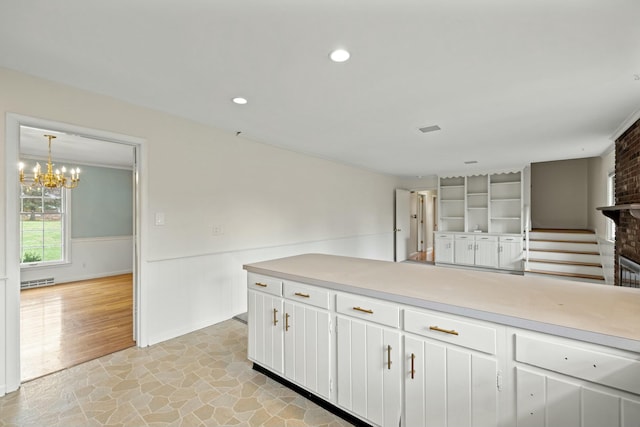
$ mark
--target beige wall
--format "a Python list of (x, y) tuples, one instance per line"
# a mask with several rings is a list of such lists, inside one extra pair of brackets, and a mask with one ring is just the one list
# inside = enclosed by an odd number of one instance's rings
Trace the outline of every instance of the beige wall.
[(570, 160), (536, 163), (531, 165), (531, 214), (533, 228), (555, 228), (586, 229), (588, 225), (588, 211), (589, 159), (574, 159)]
[(589, 179), (588, 210), (588, 228), (594, 230), (602, 238), (606, 238), (607, 218), (599, 211), (596, 208), (600, 206), (604, 206), (608, 205), (607, 196), (607, 182), (609, 173), (615, 172), (615, 150), (609, 150), (608, 152), (599, 157), (590, 158), (588, 163)]
[[(272, 147), (235, 136), (234, 132), (213, 128), (164, 113), (0, 68), (0, 137), (6, 147), (6, 112), (136, 137), (144, 141), (147, 165), (141, 176), (143, 192), (141, 239), (142, 253), (140, 264), (141, 335), (137, 344), (148, 345), (221, 321), (246, 310), (246, 276), (242, 264), (305, 252), (319, 252), (391, 260), (393, 256), (393, 198), (397, 180), (392, 177)], [(0, 394), (17, 386), (16, 371), (19, 293), (17, 260), (8, 260), (5, 245), (0, 244), (0, 365)], [(5, 242), (5, 229), (15, 236), (18, 224), (7, 224), (5, 213), (6, 201), (5, 178), (15, 172), (11, 158), (9, 168), (2, 148), (0, 157), (0, 241)], [(155, 212), (165, 213), (166, 225), (159, 227), (152, 225)], [(212, 236), (212, 225), (223, 226), (224, 235)]]

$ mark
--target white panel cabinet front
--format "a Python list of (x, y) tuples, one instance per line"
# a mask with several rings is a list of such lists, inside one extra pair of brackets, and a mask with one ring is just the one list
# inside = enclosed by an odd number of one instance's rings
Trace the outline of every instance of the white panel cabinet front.
[(447, 234), (437, 233), (435, 240), (436, 244), (435, 251), (435, 262), (440, 263), (454, 263), (454, 239), (452, 234)]
[(337, 316), (337, 398), (339, 406), (377, 425), (394, 427), (399, 425), (401, 412), (401, 385), (400, 332), (371, 323), (345, 317)]
[(426, 339), (405, 335), (404, 343), (406, 372), (404, 380), (405, 390), (405, 426), (443, 426), (498, 426), (498, 418), (497, 361), (493, 358), (484, 356), (453, 346)]
[(284, 363), (284, 356), (283, 337), (281, 321), (283, 306), (282, 298), (274, 296), (270, 294), (249, 289), (248, 294), (248, 354), (249, 358), (260, 364), (281, 374), (283, 373)]
[(284, 373), (287, 378), (328, 399), (330, 399), (331, 357), (330, 317), (328, 312), (301, 304), (284, 300), (284, 345), (285, 351), (284, 358), (285, 362)]

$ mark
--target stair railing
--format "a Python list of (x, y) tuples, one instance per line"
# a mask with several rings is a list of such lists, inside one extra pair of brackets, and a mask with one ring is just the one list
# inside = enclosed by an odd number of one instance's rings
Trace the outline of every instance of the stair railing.
[(530, 241), (531, 221), (531, 210), (529, 205), (524, 205), (525, 211), (525, 269), (529, 268), (528, 267), (529, 259)]

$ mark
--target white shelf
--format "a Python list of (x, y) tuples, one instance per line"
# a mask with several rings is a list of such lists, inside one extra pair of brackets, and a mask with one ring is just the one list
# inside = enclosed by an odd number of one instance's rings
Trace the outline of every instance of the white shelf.
[(490, 219), (493, 220), (519, 220), (522, 218), (518, 217), (494, 217)]
[(441, 199), (441, 202), (464, 202), (464, 199)]
[(499, 198), (495, 199), (491, 199), (491, 202), (520, 202), (520, 199), (518, 198)]
[(446, 220), (462, 220), (465, 218), (463, 217), (441, 217), (441, 219)]
[(466, 186), (462, 185), (441, 185), (441, 188), (444, 189), (458, 189), (463, 188)]
[(469, 207), (466, 209), (471, 210), (488, 210), (488, 207)]
[(482, 193), (476, 192), (471, 192), (466, 194), (469, 196), (488, 196), (488, 193), (486, 192)]

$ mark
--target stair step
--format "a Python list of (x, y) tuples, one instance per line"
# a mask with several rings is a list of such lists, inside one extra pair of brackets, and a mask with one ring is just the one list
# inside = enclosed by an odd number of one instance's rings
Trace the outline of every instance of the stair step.
[(597, 238), (595, 234), (591, 232), (586, 232), (583, 230), (580, 232), (575, 232), (575, 230), (542, 231), (533, 230), (528, 233), (530, 240), (536, 239), (545, 240), (550, 240), (554, 241), (556, 240), (576, 242), (597, 242)]
[(549, 239), (543, 239), (529, 238), (530, 242), (547, 242), (562, 243), (566, 243), (587, 244), (598, 244), (594, 241), (589, 241), (571, 240), (567, 240), (555, 239), (557, 240)]
[(595, 267), (602, 267), (601, 263), (582, 262), (576, 261), (570, 261), (550, 259), (529, 259), (529, 262), (546, 263), (553, 264), (572, 265), (576, 266)]
[(533, 249), (533, 248), (528, 251), (531, 252), (540, 252), (561, 253), (574, 254), (595, 255), (600, 255), (599, 252), (595, 251), (576, 251), (570, 250), (548, 249)]
[(605, 278), (603, 276), (586, 274), (572, 273), (559, 272), (540, 270), (526, 270), (526, 272), (546, 275), (566, 277), (586, 279), (593, 280), (601, 281), (605, 282)]
[(591, 230), (581, 229), (554, 229), (538, 228), (534, 228), (530, 231), (534, 232), (547, 233), (565, 233), (586, 234), (594, 234), (596, 233)]

